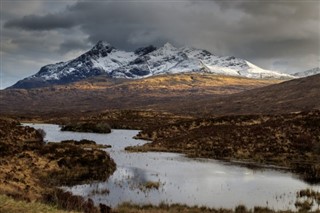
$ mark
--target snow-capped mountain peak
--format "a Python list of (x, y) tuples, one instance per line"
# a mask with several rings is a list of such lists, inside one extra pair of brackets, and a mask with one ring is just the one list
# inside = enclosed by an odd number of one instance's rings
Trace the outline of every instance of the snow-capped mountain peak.
[(176, 49), (176, 47), (174, 47), (171, 43), (167, 42), (163, 45), (164, 50), (165, 49)]
[(106, 57), (111, 51), (115, 49), (112, 45), (107, 42), (101, 41), (100, 41), (94, 46), (93, 46), (91, 50), (90, 50), (86, 53), (80, 56), (80, 57), (84, 55), (89, 55), (91, 57), (96, 57), (94, 58), (101, 57)]
[(136, 49), (134, 52), (136, 55), (141, 56), (145, 55), (157, 49), (155, 46), (151, 45), (148, 46)]
[(177, 53), (178, 49), (171, 44), (169, 43), (165, 43), (164, 45), (153, 52), (150, 54), (155, 55), (173, 55)]
[(29, 88), (49, 85), (54, 84), (62, 84), (77, 81), (88, 77), (102, 74), (106, 74), (111, 78), (129, 78), (131, 79), (142, 78), (154, 75), (189, 72), (206, 72), (214, 74), (225, 75), (240, 76), (252, 78), (294, 78), (290, 75), (281, 73), (275, 71), (265, 70), (245, 60), (231, 56), (217, 56), (205, 50), (189, 47), (184, 47), (178, 48), (169, 43), (165, 43), (162, 47), (157, 48), (151, 45), (143, 48), (139, 48), (133, 52), (129, 52), (117, 49), (107, 42), (103, 41), (99, 41), (92, 49), (72, 60), (55, 64), (47, 65), (41, 68), (39, 72), (16, 83), (10, 88)]
[(111, 44), (105, 41), (100, 41), (102, 40), (98, 41), (97, 44), (91, 49), (102, 49), (106, 48), (111, 47)]

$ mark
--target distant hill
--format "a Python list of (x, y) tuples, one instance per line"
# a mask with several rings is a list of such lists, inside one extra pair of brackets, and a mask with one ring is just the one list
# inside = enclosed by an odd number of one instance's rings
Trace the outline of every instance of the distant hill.
[(284, 113), (320, 109), (320, 74), (288, 81), (253, 79), (228, 76), (220, 76), (208, 74), (190, 74), (162, 75), (133, 80), (125, 79), (113, 79), (103, 76), (94, 77), (70, 84), (31, 89), (13, 89), (0, 91), (0, 113), (27, 114), (63, 113), (96, 112), (112, 109), (123, 109), (158, 110), (185, 114), (214, 115), (237, 114)]
[(113, 79), (102, 75), (70, 84), (39, 88), (29, 89), (13, 89), (0, 91), (0, 113), (26, 114), (53, 113), (94, 112), (109, 109), (138, 109), (167, 110), (184, 113), (183, 108), (180, 108), (180, 104), (196, 106), (196, 112), (202, 112), (204, 108), (199, 103), (203, 100), (210, 100), (210, 98), (218, 97), (235, 93), (280, 82), (279, 80), (274, 80), (252, 79), (239, 77), (225, 76), (221, 76), (209, 74), (196, 74), (191, 73), (187, 74), (160, 75), (147, 78), (133, 80), (125, 79)]
[(31, 88), (44, 87), (54, 85), (60, 85), (78, 81), (103, 74), (111, 78), (138, 79), (158, 75), (184, 73), (194, 72), (199, 73), (209, 73), (223, 75), (263, 79), (268, 79), (272, 78), (281, 79), (290, 79), (295, 77), (290, 75), (273, 71), (263, 69), (243, 59), (237, 58), (233, 56), (217, 56), (205, 50), (188, 47), (184, 47), (178, 48), (169, 43), (159, 48), (157, 48), (151, 45), (146, 47), (140, 48), (133, 52), (129, 52), (117, 49), (107, 42), (99, 41), (92, 49), (72, 60), (44, 66), (35, 74), (19, 81), (9, 88)]
[[(213, 98), (202, 100), (198, 104), (203, 106), (208, 113), (223, 115), (226, 114), (245, 114), (276, 113), (281, 113), (305, 111), (316, 109), (320, 109), (320, 74), (309, 76), (310, 77), (296, 79), (268, 86), (250, 90), (235, 94), (232, 94), (226, 97)], [(189, 105), (184, 108), (187, 110), (192, 111), (192, 107)]]

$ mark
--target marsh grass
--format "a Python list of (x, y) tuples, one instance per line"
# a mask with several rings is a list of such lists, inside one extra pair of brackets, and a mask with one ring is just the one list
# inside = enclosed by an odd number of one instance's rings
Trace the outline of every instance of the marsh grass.
[(7, 196), (3, 195), (0, 195), (0, 213), (36, 213), (40, 212), (47, 213), (76, 213), (76, 211), (65, 211), (57, 208), (57, 206), (54, 206), (37, 202), (29, 202), (16, 200)]
[(145, 128), (135, 138), (153, 141), (140, 146), (128, 147), (125, 150), (133, 152), (159, 151), (184, 153), (189, 157), (193, 157), (210, 158), (230, 161), (234, 160), (246, 162), (253, 162), (265, 165), (273, 165), (286, 168), (299, 175), (300, 178), (310, 183), (320, 183), (320, 160), (319, 156), (320, 144), (320, 110), (306, 112), (302, 112), (294, 114), (268, 115), (232, 115), (210, 118), (197, 119), (186, 121), (182, 121), (161, 126)]
[(111, 133), (111, 128), (109, 124), (105, 122), (79, 122), (75, 123), (71, 123), (66, 125), (64, 125), (61, 127), (61, 131), (68, 131), (80, 132), (84, 132), (103, 133)]
[[(271, 209), (263, 207), (255, 207), (252, 209), (250, 209), (243, 205), (239, 205), (233, 209), (225, 209), (221, 208), (217, 209), (205, 207), (193, 206), (189, 206), (181, 204), (172, 204), (170, 205), (162, 203), (157, 206), (149, 205), (139, 205), (128, 203), (123, 203), (113, 210), (113, 212), (120, 213), (175, 213), (179, 212), (188, 213), (291, 213), (295, 212), (290, 210), (280, 211), (275, 211)], [(311, 211), (314, 213), (320, 213), (320, 210), (315, 210), (317, 211)], [(309, 212), (307, 211), (299, 211), (302, 212)]]
[(316, 206), (318, 206), (318, 211), (320, 211), (319, 209), (320, 203), (320, 192), (315, 191), (310, 189), (306, 189), (302, 190), (301, 189), (298, 193), (297, 191), (297, 200), (295, 203), (296, 208), (299, 209), (300, 212), (307, 212), (309, 211)]
[[(71, 185), (85, 183), (98, 180), (103, 181), (107, 179), (115, 170), (116, 166), (114, 162), (107, 153), (99, 148), (94, 141), (83, 140), (81, 141), (69, 141), (62, 143), (44, 143), (43, 138), (44, 133), (31, 127), (20, 126), (18, 122), (2, 119), (0, 119), (0, 194), (3, 194), (1, 198), (0, 209), (0, 213), (31, 212), (55, 212), (55, 207), (70, 211), (79, 211), (89, 213), (108, 212), (100, 210), (110, 208), (102, 204), (97, 208), (91, 199), (87, 200), (79, 196), (75, 196), (70, 193), (60, 190), (56, 187), (63, 185)], [(30, 203), (16, 203), (11, 198), (28, 201)], [(48, 204), (43, 206), (37, 202), (42, 202)], [(5, 197), (4, 195), (10, 196), (12, 198)], [(92, 148), (87, 149), (88, 145)]]
[(151, 181), (147, 181), (147, 182), (140, 184), (140, 190), (144, 191), (151, 190), (158, 190), (161, 184), (158, 180), (158, 182)]

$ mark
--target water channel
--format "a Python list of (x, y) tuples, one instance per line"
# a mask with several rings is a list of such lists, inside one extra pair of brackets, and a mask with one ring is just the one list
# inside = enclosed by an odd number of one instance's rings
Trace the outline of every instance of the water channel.
[[(74, 132), (61, 132), (58, 125), (46, 124), (24, 124), (37, 128), (43, 129), (46, 133), (45, 141), (57, 142), (70, 139), (77, 140), (86, 139), (93, 140), (100, 144), (107, 144), (113, 147), (106, 150), (117, 164), (117, 169), (107, 182), (100, 182), (64, 188), (75, 194), (90, 198), (99, 203), (104, 203), (112, 207), (124, 202), (129, 202), (142, 204), (177, 203), (218, 208), (233, 208), (238, 205), (242, 204), (250, 208), (257, 206), (268, 207), (277, 210), (295, 209), (294, 204), (296, 200), (296, 192), (302, 189), (310, 188), (320, 192), (320, 185), (309, 185), (290, 173), (282, 171), (270, 169), (263, 169), (255, 170), (232, 164), (215, 160), (201, 159), (190, 159), (181, 154), (153, 152), (147, 153), (131, 153), (124, 151), (125, 146), (140, 145), (146, 143), (146, 141), (132, 139), (139, 132), (136, 130), (112, 130), (111, 134), (78, 133)], [(147, 189), (141, 186), (150, 181), (160, 183), (159, 189)]]

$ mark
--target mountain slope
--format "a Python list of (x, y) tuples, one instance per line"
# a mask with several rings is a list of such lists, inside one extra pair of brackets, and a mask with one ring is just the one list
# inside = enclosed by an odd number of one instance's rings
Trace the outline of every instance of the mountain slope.
[(97, 112), (102, 110), (115, 109), (121, 110), (125, 109), (162, 110), (175, 113), (220, 115), (233, 114), (275, 114), (320, 109), (320, 74), (304, 78), (296, 79), (280, 83), (276, 80), (263, 80), (206, 74), (190, 74), (160, 75), (136, 80), (120, 79), (112, 79), (101, 76), (94, 77), (78, 82), (66, 85), (59, 85), (43, 88), (27, 89), (13, 89), (0, 91), (0, 114), (20, 114), (24, 115), (37, 114), (58, 114), (86, 112)]
[(234, 56), (226, 57), (216, 56), (205, 50), (201, 50), (187, 47), (177, 48), (167, 42), (164, 46), (148, 54), (139, 57), (132, 62), (131, 62), (126, 66), (121, 67), (113, 71), (114, 74), (121, 77), (134, 78), (133, 71), (142, 71), (145, 73), (144, 77), (149, 76), (163, 74), (171, 74), (189, 72), (204, 72), (225, 75), (249, 77), (250, 78), (291, 78), (291, 76), (273, 71), (264, 70), (245, 60), (233, 57)]
[(205, 99), (229, 94), (238, 93), (246, 90), (264, 86), (279, 82), (279, 80), (272, 80), (254, 79), (206, 74), (201, 74), (190, 73), (186, 74), (159, 75), (146, 78), (133, 80), (125, 79), (112, 79), (102, 75), (90, 78), (77, 82), (65, 85), (57, 85), (49, 87), (29, 89), (13, 89), (0, 91), (0, 113), (5, 114), (25, 114), (23, 115), (50, 113), (48, 114), (59, 113), (76, 113), (88, 111), (95, 112), (108, 109), (137, 109), (166, 110), (175, 111), (182, 113), (183, 108), (179, 108), (179, 103), (191, 104), (197, 107), (196, 112), (200, 112), (204, 109), (198, 102)]
[(96, 76), (105, 73), (105, 70), (112, 70), (126, 64), (131, 60), (136, 57), (135, 53), (118, 50), (113, 47), (109, 44), (105, 42), (99, 41), (92, 49), (75, 59), (65, 62), (61, 62), (56, 64), (52, 64), (42, 67), (38, 73), (22, 80), (18, 81), (12, 88), (31, 88), (51, 85), (54, 84), (63, 84), (72, 82), (87, 78), (87, 77)]
[(177, 48), (168, 43), (158, 49), (152, 46), (140, 48), (133, 52), (128, 52), (116, 49), (106, 42), (99, 41), (92, 49), (73, 60), (47, 65), (41, 68), (39, 72), (18, 82), (10, 88), (31, 88), (47, 86), (57, 84), (64, 84), (81, 80), (93, 76), (104, 74), (111, 78), (120, 78), (135, 79), (164, 74), (172, 74), (188, 72), (204, 72), (223, 75), (239, 76), (251, 78), (266, 78), (289, 79), (294, 77), (287, 74), (262, 69), (245, 60), (233, 57), (227, 57), (217, 56), (207, 51), (188, 47)]
[[(210, 113), (218, 115), (233, 114), (239, 114), (282, 113), (313, 110), (314, 109), (320, 109), (320, 74), (309, 76), (310, 77), (296, 79), (276, 84), (250, 90), (224, 97), (213, 97), (209, 99), (200, 100), (198, 104), (207, 109), (207, 113)], [(196, 110), (192, 105), (187, 104), (183, 106), (178, 106), (182, 109), (189, 111)]]

